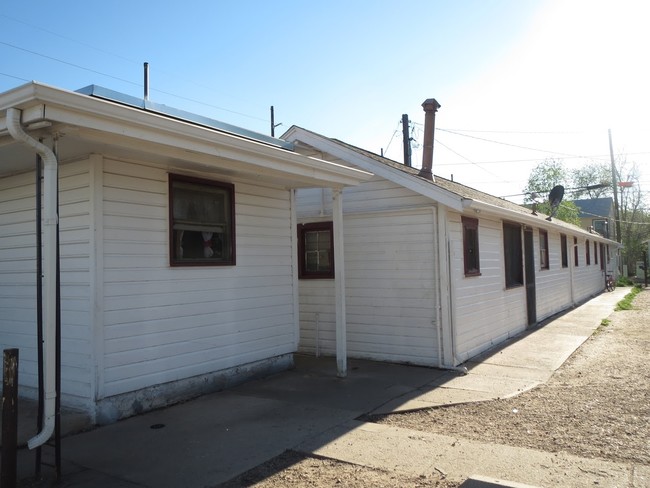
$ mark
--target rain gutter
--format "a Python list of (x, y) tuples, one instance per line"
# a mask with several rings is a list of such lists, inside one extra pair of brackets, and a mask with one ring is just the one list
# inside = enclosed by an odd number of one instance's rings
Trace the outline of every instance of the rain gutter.
[(32, 149), (40, 156), (44, 163), (44, 177), (43, 202), (44, 208), (43, 235), (44, 303), (43, 344), (38, 346), (43, 348), (44, 366), (44, 421), (41, 431), (27, 442), (29, 449), (33, 449), (45, 443), (53, 435), (55, 424), (55, 403), (56, 395), (55, 376), (56, 354), (56, 326), (57, 306), (56, 283), (57, 247), (56, 232), (58, 219), (57, 208), (57, 183), (58, 161), (52, 150), (27, 134), (21, 126), (21, 119), (22, 111), (15, 108), (8, 108), (6, 114), (7, 131), (15, 140), (24, 144)]

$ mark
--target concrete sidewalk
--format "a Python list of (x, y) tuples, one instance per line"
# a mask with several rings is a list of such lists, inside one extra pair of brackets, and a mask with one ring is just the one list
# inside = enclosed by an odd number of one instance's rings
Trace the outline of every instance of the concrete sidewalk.
[[(562, 456), (503, 446), (486, 445), (356, 421), (363, 413), (381, 413), (515, 395), (545, 381), (586, 340), (629, 289), (618, 289), (612, 293), (605, 293), (552, 321), (509, 341), (506, 345), (468, 363), (469, 375), (427, 368), (350, 360), (349, 377), (337, 379), (334, 359), (297, 357), (295, 369), (182, 404), (135, 417), (87, 432), (62, 439), (63, 479), (60, 487), (193, 487), (216, 486), (290, 449), (298, 450), (365, 465), (419, 473), (434, 466), (454, 478), (464, 479), (475, 473), (544, 486), (593, 486), (595, 481), (607, 486), (630, 486), (621, 481), (638, 477), (640, 483), (650, 479), (648, 468), (615, 465), (587, 460), (578, 464), (579, 474), (564, 470), (567, 483), (555, 483), (558, 472), (562, 471)], [(24, 449), (20, 451), (19, 477), (26, 478), (33, 474), (33, 453)]]

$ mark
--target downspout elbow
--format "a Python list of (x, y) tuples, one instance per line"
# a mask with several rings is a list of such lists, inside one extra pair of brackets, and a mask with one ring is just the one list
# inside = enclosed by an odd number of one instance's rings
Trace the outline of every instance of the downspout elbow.
[(45, 443), (51, 436), (54, 430), (55, 422), (55, 408), (56, 390), (55, 381), (56, 349), (56, 289), (57, 241), (56, 236), (58, 220), (57, 203), (57, 183), (58, 161), (52, 150), (26, 133), (21, 126), (21, 110), (14, 108), (8, 108), (6, 114), (7, 128), (9, 133), (16, 141), (20, 142), (33, 149), (42, 158), (44, 165), (44, 188), (43, 192), (44, 218), (43, 226), (44, 270), (44, 295), (45, 308), (44, 312), (43, 337), (43, 353), (45, 369), (44, 374), (44, 422), (41, 431), (28, 441), (28, 447), (32, 449)]

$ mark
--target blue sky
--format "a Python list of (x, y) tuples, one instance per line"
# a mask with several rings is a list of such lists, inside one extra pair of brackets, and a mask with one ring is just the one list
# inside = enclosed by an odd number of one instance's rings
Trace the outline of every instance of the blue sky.
[(408, 114), (414, 129), (413, 165), (420, 166), (423, 116), (421, 102), (433, 96), (442, 106), (438, 115), (433, 172), (499, 196), (520, 193), (532, 168), (548, 157), (562, 158), (569, 167), (577, 167), (596, 158), (608, 158), (607, 128), (612, 128), (616, 155), (643, 166), (650, 165), (650, 111), (648, 53), (650, 37), (645, 26), (650, 10), (642, 1), (560, 0), (519, 0), (303, 1), (164, 1), (58, 2), (5, 0), (0, 16), (0, 92), (33, 80), (72, 90), (93, 84), (142, 97), (143, 61), (150, 64), (150, 99), (264, 133), (270, 132), (270, 105), (275, 106), (276, 136), (294, 124), (402, 160), (401, 114)]

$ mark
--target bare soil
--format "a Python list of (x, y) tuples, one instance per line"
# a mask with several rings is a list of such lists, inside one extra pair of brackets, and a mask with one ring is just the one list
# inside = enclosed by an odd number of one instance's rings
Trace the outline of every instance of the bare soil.
[[(371, 418), (375, 422), (421, 431), (444, 434), (479, 441), (528, 448), (550, 452), (564, 452), (583, 457), (596, 458), (617, 462), (650, 465), (650, 314), (650, 290), (644, 290), (635, 298), (633, 309), (613, 313), (597, 332), (580, 347), (546, 384), (509, 399), (435, 408)], [(290, 452), (285, 453), (224, 485), (229, 487), (250, 486), (261, 488), (297, 486), (304, 487), (348, 486), (353, 487), (393, 487), (398, 486), (451, 488), (459, 485), (459, 481), (446, 479), (444, 474), (433, 473), (427, 477), (416, 477)]]

